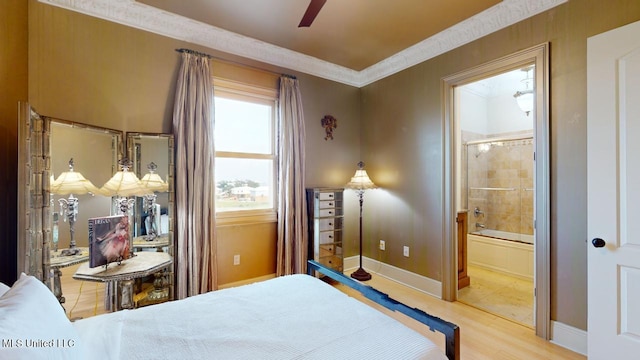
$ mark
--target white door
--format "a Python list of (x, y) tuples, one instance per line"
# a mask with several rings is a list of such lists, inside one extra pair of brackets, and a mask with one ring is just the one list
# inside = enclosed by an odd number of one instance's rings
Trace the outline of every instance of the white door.
[(590, 359), (640, 359), (640, 21), (588, 39), (588, 118), (587, 122), (588, 144), (588, 354)]

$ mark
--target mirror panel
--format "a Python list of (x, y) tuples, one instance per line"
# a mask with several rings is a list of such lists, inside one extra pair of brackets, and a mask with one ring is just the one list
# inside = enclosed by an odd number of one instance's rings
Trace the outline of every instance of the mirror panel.
[[(52, 118), (45, 118), (49, 129), (50, 176), (49, 181), (56, 179), (61, 173), (69, 170), (69, 161), (73, 158), (74, 166), (74, 171), (80, 173), (98, 188), (108, 181), (116, 171), (118, 160), (123, 156), (123, 133), (119, 131), (80, 124)], [(111, 198), (92, 194), (73, 195), (78, 198), (78, 210), (75, 231), (76, 247), (88, 247), (88, 218), (107, 216), (112, 214)], [(55, 227), (57, 223), (57, 249), (64, 249), (69, 247), (70, 235), (69, 223), (65, 218), (59, 202), (60, 198), (68, 198), (68, 195), (49, 194), (52, 222), (52, 250), (56, 247)]]
[[(149, 172), (148, 166), (152, 163), (158, 167), (154, 170), (168, 185), (165, 191), (159, 191), (155, 192), (156, 197), (155, 202), (157, 204), (156, 209), (160, 211), (159, 219), (155, 219), (155, 224), (160, 226), (154, 226), (159, 236), (165, 236), (169, 234), (173, 216), (173, 154), (173, 135), (167, 134), (157, 134), (127, 133), (127, 152), (132, 164), (132, 170), (140, 180)], [(137, 196), (133, 216), (134, 222), (133, 235), (137, 237), (151, 234), (149, 227), (154, 225), (148, 217), (148, 212), (146, 208), (144, 198)]]
[[(143, 180), (145, 176), (150, 173), (149, 166), (152, 162), (156, 167), (154, 171), (166, 184), (164, 188), (155, 192), (154, 206), (152, 208), (148, 197), (137, 197), (133, 211), (133, 245), (134, 251), (161, 251), (168, 252), (172, 257), (174, 253), (174, 218), (175, 214), (174, 201), (174, 139), (172, 134), (131, 133), (127, 133), (127, 153), (132, 165), (131, 169), (139, 179)], [(168, 267), (163, 275), (155, 274), (153, 281), (154, 290), (150, 292), (148, 296), (137, 302), (141, 306), (156, 303), (168, 299), (173, 299), (173, 267)], [(144, 283), (140, 285), (144, 287)]]
[[(115, 130), (81, 124), (39, 115), (28, 103), (22, 101), (19, 105), (19, 130), (18, 209), (18, 262), (19, 270), (37, 277), (47, 284), (59, 295), (59, 278), (53, 270), (59, 270), (60, 264), (53, 266), (52, 254), (55, 247), (61, 250), (69, 247), (71, 237), (69, 223), (61, 214), (58, 200), (62, 198), (68, 199), (68, 195), (55, 195), (50, 193), (50, 186), (55, 177), (68, 170), (70, 158), (74, 158), (75, 170), (79, 171), (98, 188), (110, 177), (124, 151), (123, 132)], [(110, 215), (111, 199), (101, 196), (77, 195), (79, 199), (74, 238), (78, 247), (88, 247), (88, 217)]]

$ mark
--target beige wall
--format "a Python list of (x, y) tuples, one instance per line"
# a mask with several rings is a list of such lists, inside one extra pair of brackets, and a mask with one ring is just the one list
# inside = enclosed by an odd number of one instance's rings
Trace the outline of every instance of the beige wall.
[[(130, 132), (171, 132), (172, 109), (175, 78), (179, 62), (178, 48), (189, 48), (208, 53), (220, 58), (213, 61), (212, 70), (214, 76), (270, 87), (277, 86), (279, 72), (297, 75), (300, 80), (307, 128), (307, 183), (311, 186), (336, 186), (348, 182), (358, 160), (360, 128), (359, 103), (360, 90), (356, 88), (223, 54), (214, 50), (193, 45), (29, 0), (29, 101), (38, 112), (47, 116)], [(245, 226), (220, 227), (217, 232), (218, 237), (219, 285), (248, 279), (275, 273), (275, 224), (257, 224)], [(339, 123), (334, 140), (325, 142), (320, 120), (326, 113), (335, 116)], [(232, 261), (235, 254), (241, 255), (241, 265), (233, 266)]]
[(27, 101), (27, 95), (27, 3), (23, 0), (2, 0), (0, 4), (0, 66), (0, 186), (0, 228), (2, 234), (0, 238), (0, 282), (11, 284), (17, 279), (17, 244), (15, 240), (17, 236), (17, 215), (16, 211), (17, 197), (17, 178), (15, 174), (17, 167), (18, 136), (17, 117), (17, 101)]
[[(360, 90), (352, 87), (309, 76), (299, 76), (306, 126), (306, 181), (307, 187), (344, 187), (354, 174), (361, 156), (360, 149), (360, 134), (362, 121), (359, 107)], [(345, 218), (343, 244), (345, 256), (355, 255), (358, 251), (358, 202), (354, 191), (346, 190), (344, 196)], [(333, 115), (337, 120), (337, 125), (333, 133), (334, 140), (324, 140), (325, 131), (321, 124), (321, 119), (326, 115)]]
[[(441, 280), (442, 184), (442, 147), (441, 78), (534, 45), (550, 42), (551, 203), (551, 319), (583, 330), (587, 327), (586, 232), (587, 197), (586, 185), (586, 41), (588, 37), (640, 19), (640, 3), (636, 0), (571, 0), (566, 4), (514, 25), (363, 88), (362, 95), (363, 106), (362, 153), (371, 166), (370, 173), (386, 192), (371, 199), (367, 209), (376, 208), (366, 216), (371, 240), (365, 247), (365, 254), (376, 259), (379, 255), (374, 243), (378, 239), (388, 240), (384, 260), (392, 264), (435, 279)], [(411, 263), (401, 256), (402, 245), (411, 245), (411, 254), (419, 254)]]
[[(218, 268), (220, 269), (218, 281), (220, 285), (238, 282), (271, 274), (275, 274), (276, 270), (276, 247), (277, 227), (275, 223), (260, 223), (251, 225), (235, 226), (220, 226), (216, 229), (218, 241)], [(233, 255), (240, 255), (240, 265), (233, 265)]]

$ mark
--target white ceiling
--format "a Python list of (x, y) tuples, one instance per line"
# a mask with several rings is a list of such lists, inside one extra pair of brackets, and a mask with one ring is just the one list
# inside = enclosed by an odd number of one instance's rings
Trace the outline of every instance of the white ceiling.
[(236, 55), (358, 87), (366, 85), (568, 1), (565, 0), (328, 0), (310, 28), (297, 28), (309, 0), (105, 0), (38, 0), (41, 2)]
[[(511, 95), (515, 94), (516, 91), (521, 91), (526, 89), (525, 78), (528, 76), (533, 76), (533, 71), (526, 72), (524, 69), (516, 69), (474, 82), (461, 86), (462, 88), (476, 95), (486, 98), (490, 98), (502, 96), (506, 94)], [(530, 81), (529, 85), (533, 89), (533, 85)]]

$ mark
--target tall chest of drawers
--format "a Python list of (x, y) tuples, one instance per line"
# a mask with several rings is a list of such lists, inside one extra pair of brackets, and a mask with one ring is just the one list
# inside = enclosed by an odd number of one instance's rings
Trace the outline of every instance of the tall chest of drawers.
[(310, 188), (306, 189), (307, 195), (307, 200), (309, 231), (309, 258), (337, 271), (343, 272), (343, 189), (333, 188)]

